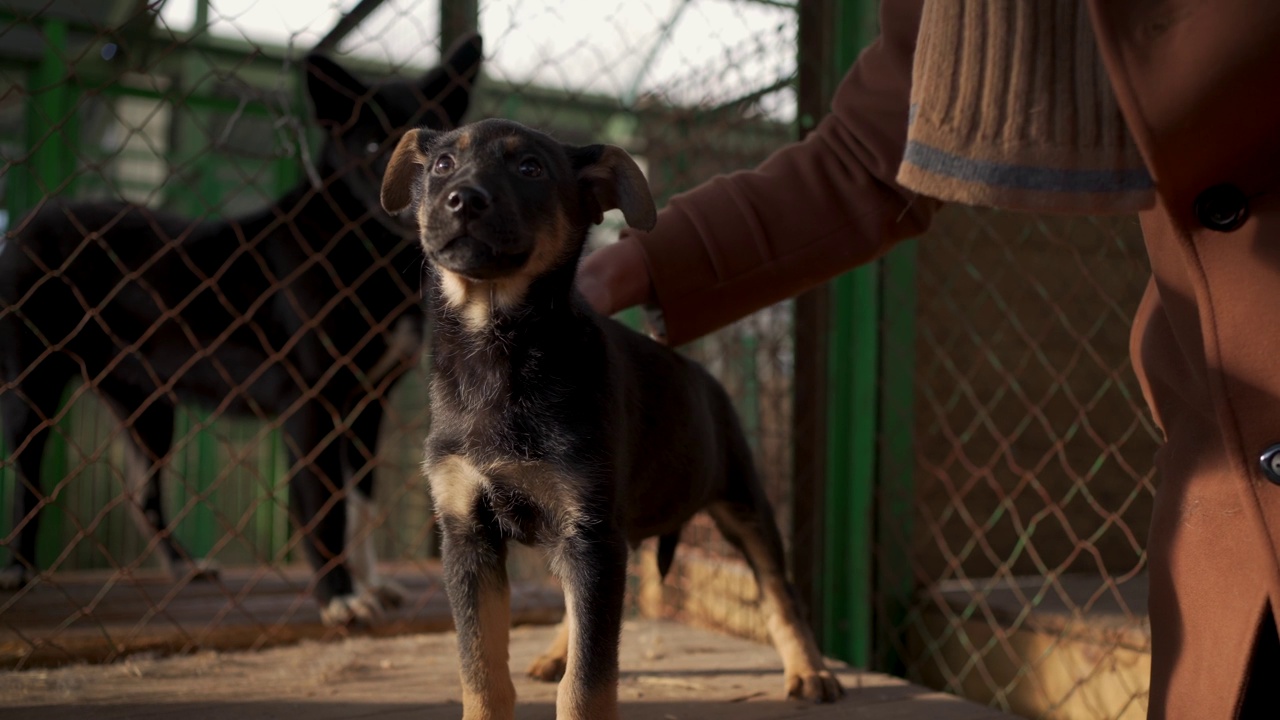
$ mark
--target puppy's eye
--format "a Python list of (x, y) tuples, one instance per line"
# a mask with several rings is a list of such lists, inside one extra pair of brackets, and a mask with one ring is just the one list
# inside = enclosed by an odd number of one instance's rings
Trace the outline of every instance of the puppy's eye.
[(444, 154), (437, 158), (433, 166), (433, 171), (438, 174), (447, 174), (452, 172), (455, 168), (455, 159), (450, 155)]
[(542, 176), (544, 172), (543, 167), (539, 161), (533, 158), (525, 158), (520, 163), (518, 167), (518, 172), (523, 176), (529, 178), (537, 178)]

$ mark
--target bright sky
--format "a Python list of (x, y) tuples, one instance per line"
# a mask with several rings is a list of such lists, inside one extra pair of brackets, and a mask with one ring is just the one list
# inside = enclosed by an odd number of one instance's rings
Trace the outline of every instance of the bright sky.
[[(669, 37), (657, 48), (649, 69), (639, 81), (638, 92), (660, 91), (675, 103), (723, 102), (789, 77), (795, 70), (796, 15), (792, 10), (744, 0), (481, 0), (480, 15), (487, 56), (486, 73), (500, 79), (628, 98), (648, 54), (657, 46), (664, 26), (675, 17)], [(306, 49), (318, 41), (357, 0), (211, 0), (210, 29), (214, 34)], [(438, 0), (388, 0), (339, 46), (341, 52), (401, 65), (424, 67), (438, 60)], [(166, 0), (161, 18), (175, 30), (186, 30), (194, 20), (195, 0)], [(786, 91), (772, 100), (769, 113), (784, 120), (794, 117), (794, 97)]]

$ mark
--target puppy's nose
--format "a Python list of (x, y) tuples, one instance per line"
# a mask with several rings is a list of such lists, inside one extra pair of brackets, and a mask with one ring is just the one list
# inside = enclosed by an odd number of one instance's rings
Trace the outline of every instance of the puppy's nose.
[(472, 186), (463, 186), (449, 193), (445, 202), (445, 206), (451, 213), (468, 217), (475, 217), (484, 213), (491, 206), (491, 197), (485, 190)]

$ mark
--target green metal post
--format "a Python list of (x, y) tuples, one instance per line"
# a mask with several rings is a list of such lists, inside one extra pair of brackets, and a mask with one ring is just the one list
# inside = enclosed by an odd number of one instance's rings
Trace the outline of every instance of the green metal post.
[[(826, 651), (861, 667), (892, 671), (901, 669), (900, 633), (913, 590), (910, 557), (913, 512), (914, 354), (916, 300), (916, 247), (913, 241), (904, 243), (883, 258), (832, 282), (828, 366), (829, 397), (826, 559), (823, 587), (823, 637)], [(842, 77), (876, 33), (876, 0), (836, 0), (832, 61), (834, 77)]]
[(43, 56), (31, 69), (28, 76), (28, 100), (25, 124), (26, 144), (30, 151), (22, 173), (17, 173), (19, 182), (14, 182), (10, 207), (11, 222), (15, 224), (46, 195), (71, 195), (77, 161), (75, 145), (77, 139), (74, 111), (77, 99), (75, 86), (71, 82), (67, 58), (67, 23), (62, 20), (47, 20), (42, 25), (45, 43)]
[(214, 547), (217, 524), (214, 517), (212, 492), (218, 474), (227, 463), (227, 458), (220, 456), (218, 450), (219, 444), (212, 427), (213, 419), (209, 411), (202, 409), (192, 409), (193, 421), (200, 427), (196, 432), (195, 454), (196, 462), (194, 477), (199, 496), (189, 519), (192, 526), (192, 539), (187, 548), (196, 557), (206, 557)]
[(906, 616), (914, 590), (911, 554), (914, 512), (915, 427), (914, 404), (915, 343), (917, 300), (917, 240), (910, 240), (899, 245), (882, 260), (881, 306), (880, 433), (875, 544), (876, 549), (875, 594), (875, 670), (903, 674), (904, 666), (898, 650), (902, 647)]
[[(29, 75), (26, 129), (27, 146), (30, 150), (25, 169), (25, 182), (14, 183), (14, 202), (11, 206), (13, 222), (17, 223), (45, 197), (55, 195), (68, 197), (73, 194), (77, 163), (76, 142), (78, 133), (74, 114), (77, 100), (75, 87), (71, 84), (67, 53), (68, 26), (64, 20), (51, 19), (41, 23), (45, 44), (42, 57), (31, 70)], [(70, 429), (68, 419), (65, 415), (50, 432), (42, 465), (43, 487), (53, 489), (65, 478), (68, 469), (66, 436)], [(37, 544), (37, 555), (46, 568), (63, 550), (62, 525), (64, 508), (55, 493), (54, 512), (45, 512)], [(65, 393), (59, 411), (65, 408), (67, 397)]]
[[(859, 667), (868, 667), (871, 659), (873, 571), (873, 533), (879, 358), (879, 268), (873, 263), (832, 281), (830, 289), (831, 321), (829, 335), (828, 375), (829, 391), (825, 567), (823, 575), (823, 642), (825, 651)], [(861, 50), (876, 36), (875, 0), (836, 0), (831, 73), (836, 78), (843, 77)]]

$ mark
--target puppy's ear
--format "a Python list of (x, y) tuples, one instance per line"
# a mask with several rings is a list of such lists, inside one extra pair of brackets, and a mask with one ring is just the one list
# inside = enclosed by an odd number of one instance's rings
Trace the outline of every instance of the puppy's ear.
[(656, 208), (647, 181), (636, 162), (621, 148), (610, 145), (592, 145), (583, 147), (566, 147), (567, 151), (580, 183), (586, 191), (584, 199), (588, 202), (589, 214), (595, 224), (602, 222), (604, 212), (616, 208), (621, 210), (628, 225), (641, 230), (651, 230), (656, 223)]
[(400, 214), (410, 206), (414, 198), (416, 184), (420, 181), (426, 156), (421, 146), (425, 130), (413, 129), (406, 132), (399, 141), (388, 163), (382, 182), (380, 197), (383, 208), (392, 215)]

